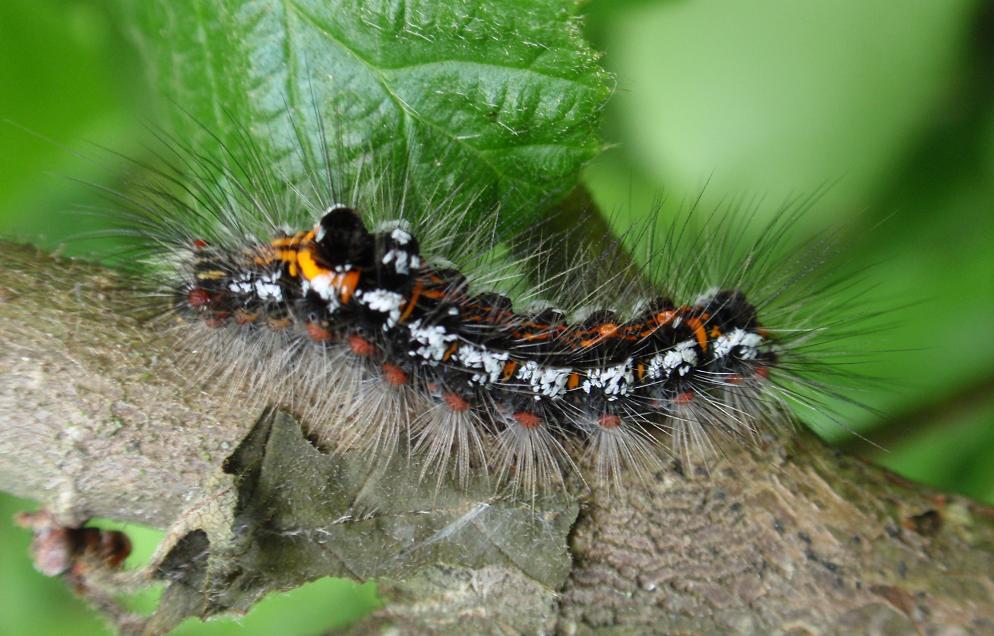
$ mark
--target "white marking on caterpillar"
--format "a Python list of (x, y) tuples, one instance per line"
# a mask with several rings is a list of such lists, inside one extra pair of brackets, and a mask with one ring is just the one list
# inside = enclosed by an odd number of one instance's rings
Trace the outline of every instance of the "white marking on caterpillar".
[(717, 287), (712, 287), (697, 296), (693, 304), (696, 306), (704, 306), (709, 305), (713, 301), (715, 296), (721, 291)]
[(713, 345), (713, 353), (715, 358), (721, 358), (730, 354), (736, 346), (740, 348), (739, 358), (745, 360), (751, 360), (756, 358), (758, 354), (758, 347), (763, 341), (763, 337), (755, 333), (749, 332), (737, 327), (733, 331), (722, 335), (715, 339)]
[(586, 374), (587, 378), (582, 385), (584, 392), (589, 394), (592, 388), (601, 388), (610, 401), (616, 400), (618, 395), (629, 395), (634, 379), (634, 374), (632, 368), (632, 358), (628, 358), (624, 363), (601, 369), (587, 369)]
[(656, 354), (650, 359), (647, 370), (647, 376), (653, 379), (668, 378), (675, 369), (680, 376), (686, 375), (697, 363), (698, 359), (695, 340), (686, 340), (678, 343), (668, 350)]
[(356, 295), (357, 300), (374, 311), (388, 314), (388, 317), (383, 326), (383, 330), (387, 331), (396, 325), (400, 318), (401, 312), (401, 308), (404, 304), (405, 298), (399, 293), (381, 289), (374, 289), (365, 291), (357, 290)]
[(338, 287), (334, 283), (335, 276), (331, 273), (323, 273), (316, 276), (310, 280), (310, 288), (324, 300), (328, 301), (334, 298), (337, 302)]
[(279, 302), (283, 302), (283, 293), (278, 283), (280, 276), (278, 272), (272, 272), (261, 277), (255, 281), (255, 287), (258, 297), (263, 300), (269, 300)]
[(541, 367), (537, 362), (529, 360), (517, 372), (516, 377), (530, 383), (532, 390), (535, 394), (534, 399), (539, 401), (544, 396), (552, 398), (562, 397), (566, 392), (566, 384), (572, 368)]
[(412, 338), (422, 346), (410, 351), (409, 355), (418, 357), (435, 364), (442, 360), (449, 344), (457, 339), (458, 335), (448, 333), (442, 325), (435, 325), (423, 327), (420, 319), (412, 322), (407, 326)]
[(415, 255), (403, 250), (391, 249), (383, 257), (382, 262), (385, 266), (394, 263), (394, 270), (401, 274), (408, 274), (411, 268), (416, 268), (420, 267), (420, 259)]
[(229, 291), (236, 293), (245, 294), (251, 293), (254, 287), (251, 276), (247, 274), (244, 274), (237, 279), (229, 283), (228, 287)]
[(399, 244), (401, 245), (405, 245), (409, 244), (413, 237), (406, 231), (398, 227), (394, 229), (391, 233), (391, 238)]
[(500, 377), (504, 364), (509, 358), (509, 354), (505, 352), (498, 352), (490, 351), (485, 347), (462, 343), (454, 357), (470, 369), (480, 369), (483, 373), (477, 373), (472, 376), (473, 383), (484, 385), (497, 382)]
[(235, 293), (246, 294), (253, 293), (261, 300), (265, 301), (282, 302), (284, 298), (282, 290), (278, 283), (280, 277), (278, 273), (272, 272), (255, 278), (248, 274), (244, 274), (237, 279), (228, 284), (228, 290)]

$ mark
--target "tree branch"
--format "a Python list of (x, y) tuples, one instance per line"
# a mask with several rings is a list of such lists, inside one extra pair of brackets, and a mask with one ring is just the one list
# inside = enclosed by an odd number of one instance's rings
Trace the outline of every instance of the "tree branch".
[[(210, 614), (209, 602), (223, 610), (245, 610), (262, 592), (328, 574), (378, 577), (389, 604), (353, 631), (370, 633), (391, 625), (404, 634), (448, 629), (487, 633), (550, 631), (577, 633), (632, 631), (696, 633), (994, 632), (994, 511), (962, 497), (934, 492), (829, 448), (805, 432), (768, 442), (759, 448), (732, 447), (707, 473), (687, 474), (675, 461), (647, 484), (629, 481), (625, 502), (595, 489), (583, 498), (579, 511), (569, 500), (539, 501), (531, 527), (513, 502), (474, 495), (437, 503), (456, 512), (427, 529), (412, 524), (434, 514), (434, 508), (412, 514), (397, 506), (415, 497), (393, 478), (380, 497), (377, 510), (325, 527), (303, 517), (307, 501), (335, 504), (324, 484), (350, 480), (345, 465), (309, 446), (292, 419), (267, 421), (239, 387), (192, 384), (184, 373), (172, 335), (153, 333), (125, 309), (135, 301), (124, 280), (98, 266), (49, 258), (32, 248), (0, 244), (0, 489), (41, 501), (67, 527), (96, 515), (171, 529), (146, 578), (167, 577), (174, 616), (162, 612), (141, 627), (149, 634), (168, 630), (183, 613)], [(219, 586), (236, 580), (242, 589), (261, 573), (279, 580), (224, 605)], [(541, 549), (517, 560), (518, 543), (503, 545), (503, 534), (525, 533), (542, 523), (532, 540)], [(339, 567), (316, 570), (308, 549), (318, 556), (332, 550)], [(567, 534), (572, 558), (562, 570), (555, 548)], [(402, 568), (383, 567), (386, 553), (406, 559)], [(278, 545), (280, 561), (264, 560), (266, 545)], [(350, 524), (355, 535), (334, 535), (335, 528)], [(318, 481), (312, 490), (301, 492), (298, 484)], [(268, 504), (281, 496), (279, 514)], [(412, 527), (418, 540), (403, 542)], [(241, 529), (255, 528), (249, 543)], [(463, 551), (439, 547), (448, 540)], [(534, 564), (548, 554), (548, 567)]]
[(180, 344), (167, 335), (150, 333), (135, 315), (136, 294), (113, 272), (78, 261), (53, 259), (31, 247), (0, 243), (0, 396), (0, 488), (17, 495), (45, 502), (67, 525), (96, 515), (166, 528), (191, 501), (202, 495), (203, 477), (232, 451), (258, 416), (242, 406), (250, 402), (235, 388), (191, 385), (174, 356)]

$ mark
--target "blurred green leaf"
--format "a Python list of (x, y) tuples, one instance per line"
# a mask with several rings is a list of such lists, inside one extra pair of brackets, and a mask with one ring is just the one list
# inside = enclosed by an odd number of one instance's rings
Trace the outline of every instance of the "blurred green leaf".
[(878, 460), (884, 465), (907, 477), (947, 490), (959, 492), (989, 502), (994, 501), (994, 464), (991, 460), (994, 455), (994, 427), (990, 426), (994, 418), (994, 399), (983, 408), (964, 415), (956, 413), (938, 422), (936, 427), (919, 436), (912, 444), (906, 444), (892, 453), (880, 456)]
[(128, 112), (140, 101), (132, 96), (136, 86), (133, 56), (118, 54), (124, 42), (105, 6), (95, 0), (54, 0), (44, 3), (10, 0), (0, 3), (0, 155), (5, 158), (0, 177), (0, 233), (24, 237), (49, 247), (80, 228), (81, 217), (65, 213), (82, 200), (93, 201), (94, 194), (66, 177), (97, 181), (106, 179), (106, 170), (65, 149), (85, 141), (97, 141), (127, 152), (137, 127)]
[(264, 165), (279, 165), (291, 179), (302, 174), (301, 143), (314, 155), (328, 141), (339, 183), (351, 188), (359, 157), (372, 153), (379, 163), (407, 169), (397, 176), (418, 201), (427, 202), (439, 191), (456, 192), (454, 204), (473, 202), (481, 211), (500, 203), (506, 212), (531, 215), (576, 184), (578, 169), (601, 148), (596, 135), (601, 108), (609, 93), (607, 78), (577, 27), (576, 3), (569, 0), (461, 0), (454, 2), (388, 0), (383, 2), (304, 0), (252, 2), (183, 0), (133, 3), (155, 89), (173, 103), (167, 110), (178, 136), (200, 150), (222, 143), (235, 150), (243, 133), (250, 137)]
[(964, 57), (963, 43), (982, 3), (976, 0), (918, 1), (895, 4), (889, 0), (791, 2), (787, 0), (717, 0), (710, 2), (646, 2), (618, 12), (602, 43), (611, 53), (606, 62), (619, 78), (616, 131), (640, 167), (678, 195), (695, 194), (706, 181), (712, 201), (727, 195), (766, 195), (772, 205), (788, 194), (811, 191), (839, 179), (821, 203), (840, 219), (862, 211), (873, 188), (888, 176), (918, 136), (928, 128)]

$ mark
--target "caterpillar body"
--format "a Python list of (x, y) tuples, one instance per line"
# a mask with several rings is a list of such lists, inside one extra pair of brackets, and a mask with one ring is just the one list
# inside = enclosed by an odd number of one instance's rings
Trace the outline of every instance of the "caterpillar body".
[[(446, 202), (418, 207), (390, 194), (373, 172), (359, 170), (351, 195), (340, 198), (327, 150), (323, 162), (311, 161), (306, 184), (265, 171), (262, 162), (217, 161), (180, 146), (184, 167), (162, 170), (126, 197), (125, 234), (137, 235), (152, 255), (153, 296), (167, 298), (165, 314), (188, 341), (189, 359), (202, 381), (246, 384), (262, 404), (278, 403), (297, 412), (314, 439), (325, 447), (388, 458), (403, 448), (422, 457), (422, 479), (464, 483), (481, 472), (500, 487), (532, 492), (566, 486), (566, 475), (581, 475), (575, 458), (582, 457), (600, 480), (614, 484), (625, 469), (645, 477), (662, 464), (668, 450), (689, 462), (723, 438), (746, 442), (794, 419), (787, 401), (818, 411), (831, 386), (804, 372), (816, 368), (818, 354), (840, 338), (825, 334), (824, 314), (810, 298), (830, 295), (807, 266), (785, 270), (769, 254), (810, 200), (788, 204), (754, 242), (742, 241), (742, 227), (720, 213), (706, 218), (707, 240), (688, 238), (688, 225), (670, 227), (662, 250), (649, 251), (649, 268), (632, 265), (605, 277), (607, 254), (578, 256), (575, 268), (531, 282), (493, 237), (498, 214), (468, 222), (469, 211)], [(833, 313), (845, 322), (844, 303), (833, 298)], [(175, 196), (177, 183), (189, 196)]]
[[(664, 428), (680, 433), (695, 427), (748, 431), (756, 412), (740, 408), (764, 393), (769, 367), (777, 363), (776, 345), (742, 292), (736, 289), (711, 290), (680, 306), (664, 296), (654, 299), (627, 321), (609, 310), (596, 310), (579, 322), (568, 322), (563, 312), (548, 308), (536, 313), (517, 313), (508, 297), (494, 292), (472, 292), (465, 276), (455, 269), (434, 266), (421, 254), (418, 242), (403, 222), (388, 223), (370, 233), (358, 213), (339, 204), (328, 209), (314, 228), (243, 248), (234, 253), (195, 240), (191, 276), (177, 288), (177, 308), (214, 326), (296, 332), (312, 346), (364, 361), (363, 381), (379, 382), (376, 391), (405, 393), (401, 409), (418, 400), (424, 412), (413, 418), (417, 446), (428, 446), (442, 473), (452, 451), (462, 455), (477, 449), (486, 465), (481, 434), (496, 436), (505, 452), (500, 479), (521, 478), (530, 486), (557, 473), (554, 468), (567, 460), (559, 438), (584, 439), (609, 474), (618, 472), (624, 459), (638, 463), (649, 457), (649, 429)], [(369, 413), (365, 417), (395, 417), (409, 423), (408, 413)], [(355, 419), (363, 409), (354, 409), (343, 416)], [(467, 476), (464, 458), (460, 477)]]

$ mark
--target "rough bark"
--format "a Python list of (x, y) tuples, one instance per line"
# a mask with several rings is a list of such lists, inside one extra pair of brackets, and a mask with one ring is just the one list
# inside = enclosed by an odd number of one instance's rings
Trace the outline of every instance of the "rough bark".
[[(468, 568), (445, 561), (380, 584), (388, 605), (352, 631), (371, 634), (390, 627), (398, 633), (458, 632), (663, 633), (994, 633), (994, 511), (962, 497), (935, 492), (827, 447), (809, 434), (798, 432), (753, 448), (732, 448), (707, 471), (686, 472), (675, 462), (647, 483), (629, 482), (624, 500), (596, 490), (585, 495), (569, 535), (572, 566), (558, 590), (517, 568), (496, 564)], [(217, 476), (236, 449), (244, 449), (261, 413), (237, 387), (192, 384), (176, 357), (177, 344), (123, 310), (135, 300), (124, 281), (97, 266), (49, 258), (31, 248), (0, 244), (0, 489), (42, 502), (62, 525), (72, 527), (95, 515), (171, 529), (172, 542), (156, 567), (163, 571), (197, 535), (182, 530), (195, 503), (218, 500)], [(145, 630), (168, 629), (169, 622), (144, 624)]]

